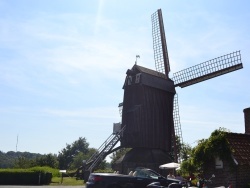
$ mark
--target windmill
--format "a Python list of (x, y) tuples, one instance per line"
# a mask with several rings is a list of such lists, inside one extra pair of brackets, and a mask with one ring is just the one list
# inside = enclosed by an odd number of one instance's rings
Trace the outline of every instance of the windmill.
[[(172, 78), (169, 77), (170, 65), (164, 28), (162, 13), (161, 8), (151, 15), (152, 25), (153, 47), (156, 71), (135, 64), (132, 68), (127, 70), (127, 74), (123, 88), (124, 92), (122, 119), (122, 127), (126, 126), (121, 139), (121, 147), (133, 149), (125, 156), (121, 162), (129, 164), (133, 163), (138, 165), (142, 161), (148, 161), (151, 165), (155, 164), (165, 157), (165, 162), (168, 162), (167, 156), (174, 148), (174, 158), (177, 163), (178, 159), (178, 148), (176, 144), (176, 140), (182, 144), (182, 134), (179, 117), (177, 93), (175, 91), (175, 87), (179, 87), (183, 88), (230, 72), (243, 68), (240, 51), (233, 52), (213, 59), (174, 73)], [(153, 162), (153, 158), (159, 158)]]
[[(152, 25), (152, 29), (154, 56), (156, 70), (149, 69), (138, 65), (136, 60), (141, 56), (137, 55), (135, 64), (132, 68), (127, 70), (125, 81), (123, 86), (124, 92), (123, 102), (119, 104), (119, 107), (123, 122), (113, 125), (117, 125), (114, 132), (108, 138), (100, 147), (96, 153), (78, 169), (85, 173), (84, 178), (88, 177), (89, 173), (109, 154), (121, 148), (131, 148), (131, 150), (118, 160), (113, 166), (114, 169), (122, 173), (127, 173), (136, 167), (141, 166), (147, 167), (159, 171), (159, 165), (173, 161), (171, 153), (174, 153), (174, 161), (178, 162), (178, 146), (175, 142), (182, 143), (182, 135), (178, 107), (178, 100), (175, 87), (179, 87), (183, 88), (236, 70), (243, 68), (240, 51), (235, 52), (221, 56), (180, 71), (173, 74), (173, 78), (169, 78), (170, 66), (161, 9), (151, 15)], [(120, 140), (120, 146), (116, 147), (115, 146)]]

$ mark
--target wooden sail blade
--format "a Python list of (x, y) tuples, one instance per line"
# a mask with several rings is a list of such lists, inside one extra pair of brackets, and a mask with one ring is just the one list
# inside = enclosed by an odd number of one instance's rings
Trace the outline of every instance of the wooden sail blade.
[(153, 46), (154, 51), (154, 55), (156, 70), (164, 74), (168, 77), (168, 75), (170, 71), (170, 67), (167, 49), (164, 27), (161, 9), (158, 9), (155, 13), (151, 15), (152, 25)]
[(237, 51), (232, 53), (210, 60), (205, 62), (194, 66), (183, 70), (173, 74), (173, 78), (172, 79), (174, 82), (175, 86), (178, 86), (182, 88), (191, 85), (210, 79), (236, 70), (243, 68), (243, 66), (241, 60), (241, 56), (240, 51)]

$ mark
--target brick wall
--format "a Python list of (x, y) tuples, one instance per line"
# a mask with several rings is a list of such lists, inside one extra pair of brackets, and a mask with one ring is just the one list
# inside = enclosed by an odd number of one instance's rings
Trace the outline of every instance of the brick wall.
[(250, 183), (250, 166), (248, 165), (241, 165), (238, 167), (237, 182), (237, 187), (246, 187), (247, 184)]
[(204, 170), (204, 174), (206, 179), (212, 176), (213, 173), (215, 176), (215, 178), (212, 178), (212, 185), (210, 186), (214, 187), (219, 186), (223, 186), (227, 187), (230, 182), (234, 188), (235, 187), (236, 187), (237, 180), (236, 171), (236, 165), (234, 168), (230, 167), (229, 163), (227, 161), (223, 161), (223, 168), (221, 169), (216, 169), (215, 166), (215, 160), (213, 160), (205, 165)]
[(229, 184), (230, 183), (231, 184), (233, 188), (242, 188), (246, 187), (246, 185), (250, 183), (250, 166), (248, 165), (240, 165), (232, 167), (227, 161), (223, 161), (223, 168), (221, 169), (216, 169), (215, 166), (215, 161), (211, 161), (209, 164), (208, 162), (204, 168), (205, 170), (204, 174), (206, 179), (210, 177), (213, 173), (215, 176), (215, 178), (212, 178), (212, 183), (213, 181), (212, 187), (221, 186), (225, 186), (226, 188)]

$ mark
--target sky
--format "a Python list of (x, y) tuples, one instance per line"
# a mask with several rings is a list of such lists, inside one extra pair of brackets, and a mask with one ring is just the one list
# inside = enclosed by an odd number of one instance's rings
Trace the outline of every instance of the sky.
[(235, 1), (231, 0), (177, 1), (171, 0), (98, 0), (52, 0), (0, 0), (0, 152), (16, 151), (46, 154), (51, 153), (56, 154), (64, 148), (75, 141), (80, 137), (85, 137), (90, 147), (98, 148), (112, 133), (114, 124), (121, 121), (118, 104), (123, 101), (123, 86), (127, 69), (132, 68), (135, 63), (136, 55), (141, 55), (136, 64), (155, 70), (152, 35), (151, 16), (158, 8), (162, 10), (171, 70), (170, 77), (176, 72), (217, 57), (239, 50), (241, 51), (243, 69), (184, 88), (176, 88), (179, 100), (179, 107), (183, 141), (194, 147), (200, 139), (208, 138), (213, 130), (223, 127), (237, 133), (245, 133), (243, 109), (250, 107), (250, 33), (250, 2), (246, 0)]

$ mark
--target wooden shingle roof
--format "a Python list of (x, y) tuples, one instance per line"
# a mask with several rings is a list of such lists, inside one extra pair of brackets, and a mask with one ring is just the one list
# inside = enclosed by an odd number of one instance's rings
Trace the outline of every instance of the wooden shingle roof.
[(226, 137), (233, 151), (233, 153), (232, 154), (235, 159), (239, 165), (250, 165), (250, 135), (246, 134), (232, 133), (228, 133)]
[[(131, 81), (135, 82), (136, 76), (138, 74), (140, 74), (140, 81), (138, 82), (137, 83), (154, 88), (162, 90), (167, 92), (174, 93), (175, 93), (175, 91), (174, 82), (170, 79), (164, 74), (151, 69), (146, 68), (135, 64), (130, 71), (130, 69), (127, 70), (126, 75), (134, 77)], [(126, 87), (126, 80), (123, 88), (123, 90), (125, 85)]]
[(166, 79), (167, 79), (166, 75), (164, 74), (151, 69), (146, 68), (138, 65), (134, 65), (132, 69), (135, 69), (136, 68), (141, 72), (152, 75), (153, 76), (160, 77)]

